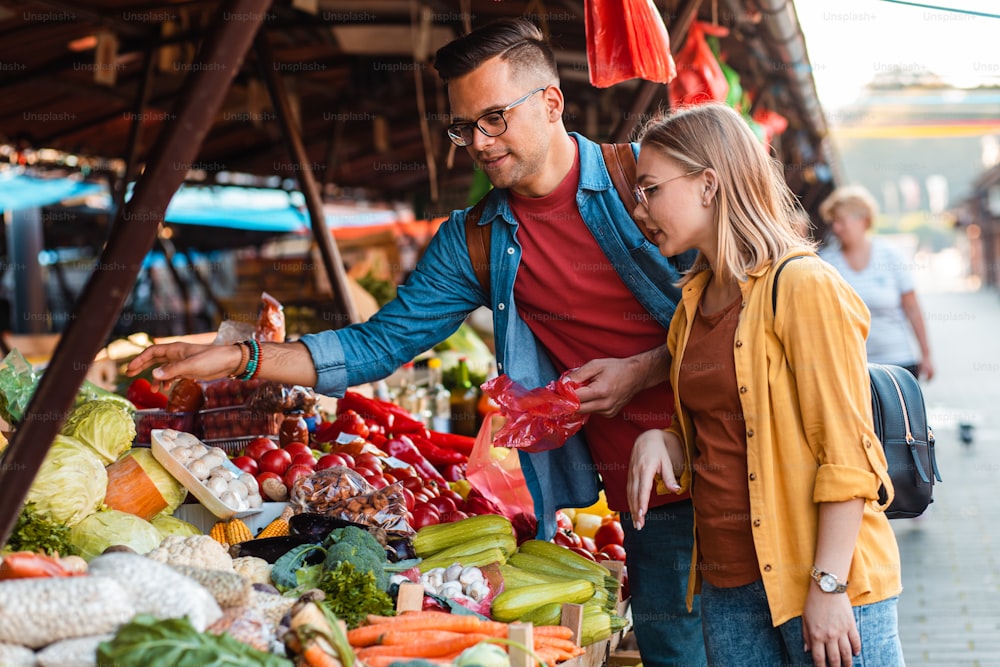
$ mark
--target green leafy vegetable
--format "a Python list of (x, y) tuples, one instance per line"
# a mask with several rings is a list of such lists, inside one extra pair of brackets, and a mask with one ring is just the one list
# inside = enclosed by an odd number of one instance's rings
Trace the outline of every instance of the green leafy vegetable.
[(359, 571), (350, 561), (341, 561), (334, 569), (325, 571), (321, 579), (319, 587), (325, 594), (325, 599), (319, 603), (327, 607), (334, 615), (344, 621), (349, 628), (355, 628), (365, 619), (368, 614), (389, 615), (395, 614), (392, 600), (386, 592), (380, 589), (372, 572)]
[(74, 438), (57, 434), (28, 492), (27, 501), (35, 503), (35, 509), (42, 515), (52, 520), (71, 526), (75, 525), (98, 510), (103, 503), (107, 488), (108, 476), (102, 461), (92, 449)]
[(273, 654), (259, 651), (225, 634), (219, 636), (197, 632), (186, 618), (158, 620), (148, 615), (139, 615), (122, 627), (111, 641), (101, 643), (98, 649), (97, 664), (119, 667), (243, 667), (250, 664), (259, 667), (292, 667), (293, 662)]
[(109, 509), (94, 513), (75, 525), (70, 530), (70, 540), (84, 559), (88, 561), (102, 554), (107, 547), (117, 545), (127, 545), (139, 554), (145, 554), (157, 548), (163, 539), (159, 531), (149, 522), (135, 515), (117, 510)]
[(80, 405), (72, 411), (62, 428), (62, 434), (73, 437), (87, 445), (100, 457), (105, 465), (112, 463), (124, 452), (130, 448), (136, 435), (135, 424), (129, 412), (119, 403), (102, 400), (93, 400)]
[(271, 571), (271, 578), (276, 587), (283, 591), (294, 589), (298, 584), (296, 572), (305, 565), (310, 556), (317, 552), (325, 557), (326, 550), (317, 544), (304, 544), (290, 550), (276, 560)]
[(18, 517), (7, 545), (10, 551), (43, 552), (50, 555), (57, 554), (61, 556), (72, 555), (77, 555), (78, 551), (69, 541), (69, 528), (65, 525), (45, 518), (36, 511), (34, 503), (27, 503)]

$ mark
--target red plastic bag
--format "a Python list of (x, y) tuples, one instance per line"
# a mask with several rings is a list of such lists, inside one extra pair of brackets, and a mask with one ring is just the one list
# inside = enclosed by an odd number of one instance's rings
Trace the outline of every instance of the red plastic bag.
[(721, 37), (728, 35), (728, 28), (703, 22), (695, 21), (691, 25), (684, 44), (677, 56), (676, 63), (678, 74), (676, 79), (669, 87), (671, 107), (715, 101), (726, 102), (729, 90), (729, 84), (718, 60), (706, 40), (706, 35)]
[(597, 87), (608, 87), (617, 83), (637, 77), (651, 81), (668, 83), (677, 75), (670, 49), (669, 36), (661, 15), (651, 0), (585, 0), (585, 24), (589, 70), (591, 84)]
[(499, 413), (492, 413), (484, 421), (467, 464), (466, 477), (472, 486), (484, 496), (495, 503), (507, 517), (513, 520), (520, 514), (534, 515), (534, 503), (520, 466), (519, 454), (515, 450), (493, 446), (494, 433), (503, 427), (504, 419)]
[(529, 390), (502, 374), (482, 385), (482, 389), (499, 407), (499, 411), (508, 420), (492, 440), (495, 446), (524, 450), (528, 452), (541, 452), (561, 447), (569, 437), (577, 432), (586, 422), (588, 415), (578, 413), (580, 403), (575, 390), (580, 385), (570, 380), (565, 374), (544, 387)]

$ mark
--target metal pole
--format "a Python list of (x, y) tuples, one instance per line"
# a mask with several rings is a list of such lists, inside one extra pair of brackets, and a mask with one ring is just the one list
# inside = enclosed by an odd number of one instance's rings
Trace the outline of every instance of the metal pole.
[(207, 39), (175, 105), (172, 122), (165, 123), (130, 201), (118, 211), (109, 241), (79, 300), (77, 306), (4, 457), (0, 472), (0, 545), (6, 543), (31, 484), (47, 452), (64, 421), (94, 357), (107, 338), (134, 283), (145, 256), (153, 244), (168, 203), (183, 180), (209, 129), (268, 9), (271, 0), (231, 0), (224, 3), (212, 31)]
[(339, 251), (326, 224), (319, 190), (312, 172), (311, 165), (298, 129), (295, 125), (283, 82), (274, 66), (274, 60), (267, 33), (262, 30), (257, 36), (255, 47), (259, 68), (269, 93), (290, 157), (297, 166), (297, 179), (306, 201), (314, 237), (319, 247), (323, 262), (333, 293), (334, 302), (340, 311), (336, 314), (346, 316), (346, 324), (358, 322), (360, 318), (351, 293)]

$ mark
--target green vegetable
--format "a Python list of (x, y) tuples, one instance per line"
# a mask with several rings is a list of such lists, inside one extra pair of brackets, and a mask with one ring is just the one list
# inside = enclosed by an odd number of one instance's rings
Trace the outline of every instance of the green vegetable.
[(39, 374), (34, 371), (32, 367), (18, 350), (14, 349), (9, 352), (0, 363), (0, 417), (13, 427), (20, 422), (37, 385)]
[(256, 650), (226, 634), (218, 635), (197, 632), (186, 618), (159, 620), (147, 615), (138, 615), (129, 623), (121, 627), (113, 639), (99, 645), (96, 664), (120, 667), (241, 667), (245, 665), (254, 665), (258, 667), (292, 667), (292, 662), (277, 655)]
[(46, 518), (36, 512), (34, 503), (27, 503), (19, 515), (7, 544), (7, 548), (11, 551), (43, 552), (50, 555), (57, 554), (62, 556), (79, 554), (69, 540), (69, 527)]
[(115, 545), (127, 545), (139, 554), (145, 554), (157, 548), (163, 539), (158, 530), (150, 523), (135, 515), (115, 510), (105, 510), (91, 515), (72, 527), (70, 531), (70, 540), (86, 561), (102, 554), (107, 547)]
[(385, 591), (388, 586), (389, 576), (385, 569), (386, 561), (386, 551), (368, 531), (354, 526), (348, 526), (331, 531), (324, 544), (329, 544), (324, 564), (325, 570), (332, 570), (341, 562), (346, 561), (350, 562), (359, 570), (372, 573), (380, 590)]
[(33, 502), (38, 513), (49, 519), (72, 527), (99, 509), (103, 502), (107, 488), (108, 476), (101, 460), (90, 447), (71, 437), (58, 435), (53, 442), (27, 495), (27, 502)]
[(510, 661), (508, 653), (502, 648), (494, 643), (481, 642), (461, 652), (454, 663), (454, 667), (510, 667)]
[(326, 551), (323, 547), (313, 544), (304, 544), (291, 549), (275, 561), (271, 571), (271, 579), (279, 590), (285, 591), (296, 588), (299, 584), (296, 573), (301, 569), (312, 554), (318, 552), (325, 557)]
[(73, 437), (87, 445), (97, 453), (105, 465), (112, 463), (124, 452), (130, 448), (136, 436), (135, 424), (127, 409), (118, 403), (101, 400), (93, 400), (82, 404), (74, 409), (62, 427), (62, 434)]
[(187, 537), (204, 534), (199, 528), (188, 522), (184, 521), (169, 514), (165, 510), (152, 518), (150, 522), (159, 533), (163, 539), (170, 535), (177, 535), (183, 537)]
[(125, 409), (130, 418), (136, 411), (136, 407), (133, 403), (123, 396), (103, 388), (93, 383), (88, 380), (84, 380), (75, 400), (75, 405), (79, 406), (87, 402), (100, 401), (109, 402)]
[(325, 593), (325, 598), (320, 603), (336, 616), (345, 622), (349, 628), (354, 628), (361, 624), (368, 614), (389, 615), (395, 614), (393, 602), (386, 592), (378, 587), (374, 573), (359, 570), (349, 561), (341, 561), (334, 569), (325, 571), (318, 587)]

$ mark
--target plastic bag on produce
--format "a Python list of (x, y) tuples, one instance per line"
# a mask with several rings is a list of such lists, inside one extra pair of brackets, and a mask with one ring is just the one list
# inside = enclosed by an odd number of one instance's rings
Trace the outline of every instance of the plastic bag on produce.
[(545, 386), (529, 390), (505, 375), (501, 375), (483, 384), (482, 389), (499, 407), (500, 413), (506, 418), (506, 422), (495, 435), (493, 441), (494, 446), (521, 449), (528, 452), (541, 452), (561, 447), (571, 435), (575, 434), (587, 422), (588, 414), (578, 414), (580, 402), (576, 394), (577, 383), (570, 381), (565, 373)]
[(706, 36), (725, 37), (729, 32), (727, 28), (695, 20), (690, 27), (684, 44), (677, 56), (678, 77), (669, 87), (671, 107), (676, 107), (688, 104), (696, 104), (711, 101), (725, 102), (729, 92), (729, 84), (716, 56), (707, 41)]
[(606, 87), (637, 77), (654, 82), (669, 83), (678, 75), (671, 53), (669, 35), (658, 10), (651, 0), (585, 0), (585, 24), (588, 60), (591, 84), (597, 87)]
[(36, 388), (40, 375), (34, 371), (32, 367), (17, 349), (10, 351), (0, 363), (0, 417), (9, 424), (13, 426), (20, 422)]
[(311, 413), (314, 409), (318, 399), (312, 389), (298, 385), (287, 385), (274, 382), (266, 382), (259, 386), (249, 398), (248, 405), (252, 410), (263, 412), (286, 412), (301, 411), (305, 414)]
[(221, 345), (234, 344), (254, 337), (255, 327), (252, 323), (234, 320), (224, 320), (219, 326), (216, 337), (213, 341), (213, 345)]
[(284, 342), (286, 334), (285, 327), (285, 319), (281, 303), (276, 299), (264, 291), (261, 297), (261, 306), (254, 337), (261, 342)]
[(365, 525), (378, 527), (388, 532), (403, 535), (412, 535), (414, 531), (409, 525), (406, 518), (406, 505), (400, 481), (379, 489), (369, 484), (362, 475), (347, 467), (334, 466), (297, 479), (290, 492), (289, 501), (296, 513), (313, 512)]
[(498, 506), (508, 518), (513, 519), (521, 514), (534, 515), (534, 503), (521, 469), (518, 451), (512, 449), (493, 446), (494, 432), (500, 428), (505, 419), (495, 412), (485, 420), (479, 432), (467, 465), (466, 477), (475, 489)]

